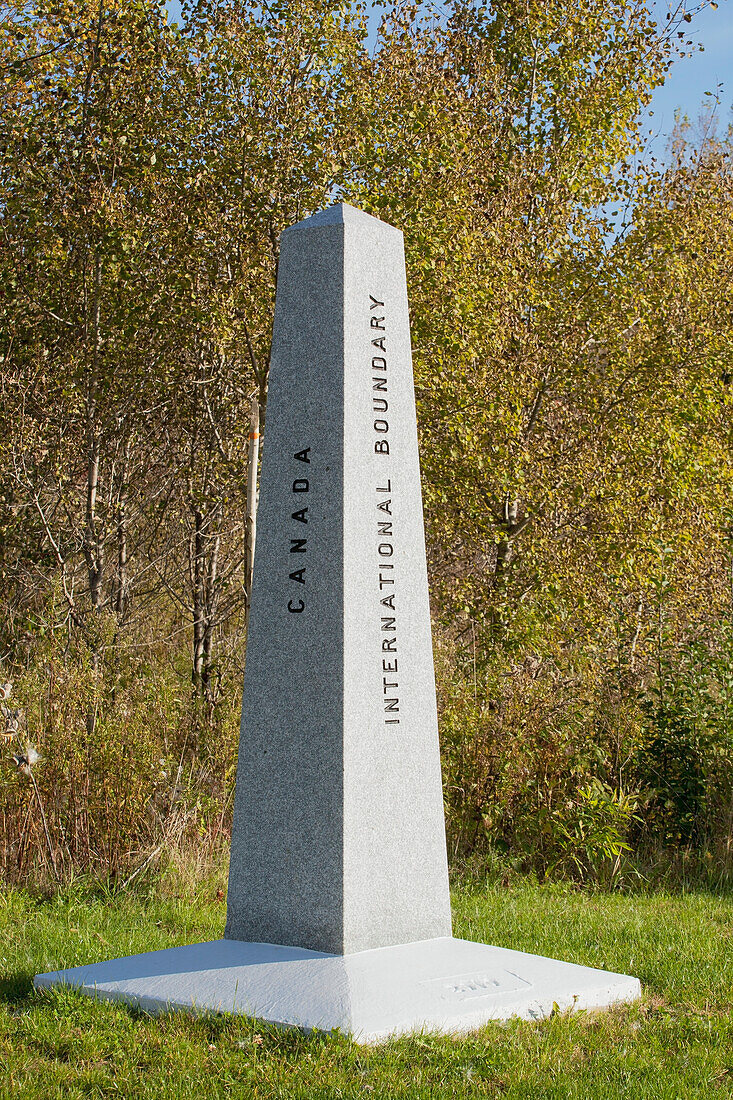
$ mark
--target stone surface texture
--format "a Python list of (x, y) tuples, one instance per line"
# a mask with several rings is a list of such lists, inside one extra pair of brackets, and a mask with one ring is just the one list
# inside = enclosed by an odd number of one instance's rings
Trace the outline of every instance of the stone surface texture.
[(227, 938), (295, 945), (332, 953), (347, 953), (450, 934), (450, 914), (421, 495), (402, 233), (378, 220), (342, 203), (286, 230), (282, 238), (263, 456), (253, 594), (246, 664), (228, 899)]
[(416, 1030), (462, 1033), (488, 1022), (513, 1017), (535, 1019), (549, 1015), (555, 1005), (562, 1011), (600, 1008), (639, 997), (638, 979), (514, 951), (446, 937), (345, 955), (329, 955), (292, 947), (227, 940), (174, 948), (40, 976), (34, 982), (39, 988), (65, 984), (102, 999), (123, 1000), (151, 1013), (177, 1008), (195, 1012), (234, 1012), (301, 1029), (339, 1030), (366, 1044)]

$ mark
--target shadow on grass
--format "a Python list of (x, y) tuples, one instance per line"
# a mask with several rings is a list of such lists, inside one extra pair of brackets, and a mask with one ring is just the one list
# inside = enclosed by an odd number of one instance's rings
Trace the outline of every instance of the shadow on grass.
[(15, 1008), (25, 1008), (37, 1001), (38, 994), (33, 985), (33, 974), (22, 972), (12, 975), (0, 977), (0, 1003), (9, 1005)]
[[(242, 1049), (269, 1049), (291, 1060), (298, 1060), (304, 1053), (335, 1039), (342, 1045), (351, 1046), (348, 1036), (318, 1032), (307, 1033), (297, 1028), (280, 1028), (264, 1020), (225, 1013), (204, 1013), (198, 1014), (175, 1010), (153, 1013), (134, 1004), (121, 1000), (90, 997), (78, 990), (63, 989), (62, 993), (89, 1000), (124, 1013), (136, 1024), (163, 1028), (174, 1031), (181, 1029), (204, 1043), (218, 1043), (228, 1035)], [(0, 977), (0, 1005), (6, 1006), (13, 1014), (39, 1007), (47, 997), (54, 998), (60, 991), (56, 989), (36, 989), (33, 984), (34, 972), (20, 972)]]

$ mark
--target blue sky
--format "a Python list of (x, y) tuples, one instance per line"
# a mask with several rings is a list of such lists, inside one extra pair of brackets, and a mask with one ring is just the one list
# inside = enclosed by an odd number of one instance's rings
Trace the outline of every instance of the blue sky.
[[(710, 91), (720, 97), (718, 115), (722, 126), (733, 120), (731, 110), (733, 95), (733, 0), (719, 0), (718, 9), (708, 8), (695, 16), (687, 28), (690, 32), (687, 37), (704, 46), (704, 52), (680, 60), (673, 67), (664, 86), (656, 91), (651, 107), (653, 112), (650, 124), (656, 134), (652, 150), (659, 155), (663, 153), (668, 137), (674, 126), (676, 110), (681, 110), (694, 124), (704, 104), (714, 104), (713, 98), (704, 94)], [(666, 0), (656, 0), (651, 6), (658, 21), (663, 21), (670, 6)]]
[[(733, 120), (731, 111), (733, 104), (733, 0), (718, 0), (717, 11), (709, 7), (693, 17), (692, 23), (686, 26), (687, 37), (704, 46), (704, 52), (694, 53), (692, 57), (682, 59), (675, 64), (664, 86), (655, 93), (651, 107), (652, 115), (648, 122), (654, 136), (648, 150), (657, 156), (663, 155), (675, 122), (675, 112), (679, 110), (686, 114), (694, 125), (704, 105), (710, 106), (714, 101), (706, 92), (719, 96), (718, 116), (723, 126)], [(651, 8), (658, 22), (664, 23), (667, 10), (678, 7), (675, 0), (651, 0)], [(180, 17), (180, 4), (175, 0), (167, 0), (166, 5), (173, 19)]]

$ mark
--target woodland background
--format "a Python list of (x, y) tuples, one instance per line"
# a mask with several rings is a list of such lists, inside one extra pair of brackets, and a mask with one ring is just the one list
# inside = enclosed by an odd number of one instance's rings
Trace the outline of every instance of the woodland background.
[(154, 0), (14, 1), (0, 5), (0, 353), (3, 358), (0, 411), (0, 648), (5, 751), (0, 770), (0, 867), (5, 879), (41, 883), (89, 872), (126, 881), (169, 858), (202, 859), (226, 845), (235, 767), (247, 600), (247, 451), (252, 398), (259, 403), (265, 438), (268, 358), (280, 231), (341, 197), (404, 229), (407, 252), (450, 854), (456, 867), (497, 858), (509, 868), (619, 886), (687, 873), (723, 881), (733, 868), (733, 181), (731, 141), (711, 108), (696, 127), (680, 124), (664, 164), (645, 157), (645, 107), (677, 57), (690, 49), (688, 3), (657, 28), (644, 3), (625, 0), (506, 0), (500, 4), (447, 0), (437, 16), (416, 4), (387, 4), (374, 41), (361, 6), (327, 0), (189, 2), (177, 27)]

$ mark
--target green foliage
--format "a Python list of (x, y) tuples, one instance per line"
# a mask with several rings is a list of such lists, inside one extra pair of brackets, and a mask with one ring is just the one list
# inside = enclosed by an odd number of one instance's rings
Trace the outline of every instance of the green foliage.
[(673, 698), (654, 709), (650, 709), (645, 741), (639, 754), (638, 769), (646, 788), (649, 805), (645, 815), (647, 828), (658, 834), (662, 841), (682, 845), (699, 840), (699, 825), (704, 815), (707, 790), (704, 746), (701, 741), (697, 715), (680, 701)]
[[(491, 678), (476, 685), (453, 679), (451, 696), (442, 695), (441, 725), (446, 773), (449, 843), (456, 859), (492, 849), (506, 855), (516, 867), (543, 876), (564, 877), (587, 883), (626, 881), (632, 869), (625, 857), (638, 822), (638, 790), (620, 785), (618, 771), (620, 731), (630, 744), (634, 727), (629, 715), (616, 714), (617, 719), (630, 725), (622, 731), (593, 712), (592, 682), (599, 670), (591, 664), (569, 682), (556, 665), (533, 658), (518, 666), (501, 666), (494, 660)], [(606, 698), (606, 718), (613, 700)]]
[(55, 864), (64, 879), (84, 872), (123, 880), (197, 844), (208, 850), (216, 846), (226, 825), (235, 761), (238, 707), (223, 704), (205, 714), (185, 682), (164, 660), (129, 656), (122, 661), (114, 647), (109, 650), (113, 664), (100, 664), (87, 646), (63, 653), (52, 639), (13, 686), (14, 702), (21, 707), (23, 722), (16, 744), (30, 743), (41, 757), (33, 767), (34, 783), (6, 760), (0, 777), (0, 813), (3, 823), (1, 858), (4, 878), (45, 883), (52, 875), (38, 800), (39, 796), (52, 840)]
[(674, 663), (665, 658), (653, 691), (643, 703), (644, 723), (636, 760), (636, 769), (645, 792), (644, 828), (666, 844), (704, 846), (713, 842), (721, 820), (729, 819), (733, 803), (733, 631), (725, 624), (709, 639), (696, 640), (677, 655)]
[(658, 27), (644, 4), (599, 0), (387, 5), (373, 46), (367, 46), (366, 9), (339, 0), (190, 0), (175, 27), (157, 0), (60, 0), (57, 4), (6, 2), (0, 28), (0, 618), (4, 678), (15, 682), (39, 747), (38, 797), (27, 775), (3, 772), (3, 852), (7, 874), (44, 873), (50, 843), (64, 873), (88, 865), (122, 875), (178, 833), (225, 829), (244, 645), (244, 530), (249, 410), (256, 399), (265, 426), (268, 364), (280, 231), (288, 224), (341, 197), (397, 224), (405, 234), (451, 850), (457, 858), (509, 850), (520, 866), (585, 881), (623, 881), (632, 853), (664, 845), (673, 854), (693, 846), (730, 863), (731, 817), (728, 661), (720, 624), (731, 620), (733, 178), (730, 135), (716, 134), (712, 115), (698, 140), (680, 125), (664, 167), (642, 161), (644, 108), (677, 54), (686, 50), (687, 2)]

